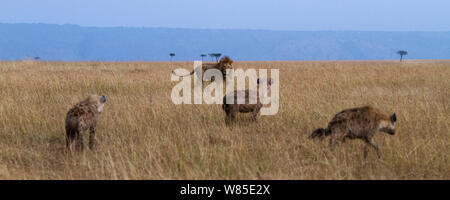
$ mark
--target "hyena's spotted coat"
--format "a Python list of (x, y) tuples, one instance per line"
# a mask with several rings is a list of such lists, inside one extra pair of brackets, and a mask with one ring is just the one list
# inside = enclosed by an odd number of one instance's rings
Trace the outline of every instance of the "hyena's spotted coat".
[(89, 140), (89, 145), (90, 149), (93, 149), (95, 141), (95, 134), (99, 115), (102, 111), (107, 98), (103, 94), (102, 96), (96, 95), (89, 95), (89, 97), (82, 101), (78, 103), (72, 108), (68, 112), (66, 118), (66, 122), (65, 126), (66, 130), (66, 141), (67, 149), (71, 151), (71, 144), (76, 138), (76, 145), (77, 149), (83, 151), (85, 146), (84, 137), (84, 133), (88, 130), (90, 131)]
[(372, 140), (377, 131), (381, 131), (393, 135), (395, 134), (395, 126), (397, 118), (395, 113), (390, 116), (384, 114), (378, 110), (370, 106), (364, 106), (366, 107), (361, 107), (344, 110), (335, 115), (333, 119), (329, 123), (327, 129), (321, 128), (317, 129), (311, 134), (311, 138), (322, 138), (326, 136), (330, 136), (330, 146), (332, 147), (335, 142), (345, 142), (345, 139), (362, 139), (367, 144), (364, 148), (364, 158), (367, 158), (368, 149), (369, 145), (376, 149), (378, 157), (381, 157), (381, 153), (377, 144)]
[[(261, 102), (261, 98), (267, 98), (268, 93), (270, 92), (271, 86), (273, 83), (273, 79), (270, 78), (267, 82), (267, 91), (260, 92), (259, 87), (261, 81), (259, 78), (257, 81), (258, 87), (258, 91), (253, 91), (256, 96), (252, 98), (251, 90), (243, 90), (235, 91), (224, 96), (223, 101), (222, 109), (225, 111), (226, 115), (225, 121), (227, 125), (231, 124), (235, 117), (237, 113), (252, 113), (251, 117), (252, 121), (256, 121), (258, 114), (263, 106)], [(245, 102), (243, 104), (239, 104), (238, 97), (241, 96)], [(251, 103), (251, 99), (255, 101), (255, 103)], [(229, 102), (233, 101), (233, 103)]]

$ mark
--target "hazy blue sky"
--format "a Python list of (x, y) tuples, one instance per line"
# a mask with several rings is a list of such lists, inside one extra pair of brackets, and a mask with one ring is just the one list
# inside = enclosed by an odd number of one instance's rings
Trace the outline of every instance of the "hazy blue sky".
[(158, 0), (2, 0), (0, 6), (0, 23), (15, 23), (22, 22), (62, 24), (76, 24), (86, 26), (116, 26), (157, 27), (249, 29), (288, 30), (367, 30), (390, 31), (450, 31), (450, 0), (295, 0)]

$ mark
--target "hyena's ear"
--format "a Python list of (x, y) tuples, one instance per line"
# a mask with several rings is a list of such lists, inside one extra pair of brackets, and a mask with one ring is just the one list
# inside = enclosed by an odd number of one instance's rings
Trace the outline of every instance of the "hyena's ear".
[(391, 117), (391, 121), (394, 122), (398, 121), (397, 120), (396, 113), (394, 113)]

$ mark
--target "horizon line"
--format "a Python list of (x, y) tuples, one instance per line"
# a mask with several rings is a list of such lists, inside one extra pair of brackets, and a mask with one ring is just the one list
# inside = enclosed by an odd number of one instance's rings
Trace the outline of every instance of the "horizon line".
[[(33, 59), (18, 59), (14, 60), (0, 60), (0, 64), (2, 62), (31, 62), (54, 63), (180, 63), (200, 61), (202, 60), (169, 61), (149, 61), (141, 60), (119, 61), (110, 61), (106, 60), (102, 61), (88, 60), (68, 61), (60, 60), (39, 60), (37, 61)], [(235, 60), (235, 62), (397, 62), (401, 62), (397, 59), (376, 59), (364, 60), (359, 60)], [(412, 61), (449, 61), (450, 63), (450, 58), (444, 58), (442, 59), (403, 59), (403, 62)], [(201, 61), (204, 62), (212, 62), (217, 63), (212, 61)]]
[(207, 31), (211, 30), (211, 31), (215, 30), (232, 31), (260, 31), (283, 32), (400, 32), (398, 33), (405, 32), (419, 32), (442, 33), (446, 33), (450, 32), (450, 30), (445, 31), (425, 30), (419, 30), (421, 31), (415, 30), (359, 30), (355, 29), (337, 30), (328, 30), (324, 29), (312, 30), (279, 30), (273, 29), (251, 28), (203, 28), (181, 27), (173, 27), (165, 26), (167, 27), (159, 26), (97, 26), (90, 26), (75, 24), (67, 23), (61, 24), (55, 23), (33, 22), (17, 22), (13, 23), (9, 22), (1, 22), (0, 20), (0, 25), (4, 24), (9, 25), (42, 25), (65, 26), (74, 26), (82, 28), (106, 28), (104, 29), (112, 28), (110, 29), (117, 28), (144, 29), (171, 29), (194, 30), (202, 30)]

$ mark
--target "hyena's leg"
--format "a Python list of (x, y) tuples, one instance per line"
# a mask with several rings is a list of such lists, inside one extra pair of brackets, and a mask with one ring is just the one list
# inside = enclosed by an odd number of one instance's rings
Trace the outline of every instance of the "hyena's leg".
[(93, 125), (90, 129), (89, 142), (89, 147), (92, 151), (93, 150), (95, 143), (95, 137), (96, 129)]
[(230, 125), (233, 121), (235, 117), (236, 113), (232, 110), (228, 111), (230, 112), (227, 112), (225, 121), (227, 125)]
[(364, 159), (366, 159), (368, 154), (368, 146), (366, 142), (366, 145), (364, 147)]
[(330, 139), (329, 143), (330, 149), (334, 149), (335, 144), (339, 144), (342, 143), (343, 139), (345, 136), (340, 129), (336, 128), (331, 128), (330, 131)]
[(346, 138), (350, 138), (347, 136), (345, 136), (341, 138), (341, 143), (345, 143), (346, 142)]
[(373, 140), (372, 138), (368, 138), (364, 139), (364, 140), (366, 144), (364, 148), (364, 159), (368, 158), (367, 157), (368, 151), (369, 146), (373, 147), (376, 150), (378, 158), (381, 158), (381, 153), (378, 146)]
[(256, 108), (252, 111), (251, 120), (256, 122), (258, 117), (258, 114), (260, 110), (260, 108)]
[(235, 118), (237, 111), (238, 113), (238, 109), (237, 105), (229, 104), (227, 104), (225, 110), (226, 114), (226, 118), (225, 121), (227, 125), (230, 125), (233, 121)]
[(71, 145), (73, 141), (75, 138), (75, 132), (70, 130), (67, 130), (66, 133), (66, 149), (70, 151), (72, 150)]
[(84, 135), (83, 131), (79, 131), (77, 135), (77, 140), (76, 149), (80, 151), (83, 151), (84, 149), (85, 144), (84, 139)]
[(334, 141), (333, 137), (330, 137), (329, 142), (329, 147), (332, 151), (334, 148)]
[(349, 129), (348, 128), (346, 135), (342, 137), (341, 142), (344, 143), (345, 143), (345, 142), (347, 138), (351, 139), (350, 135), (352, 134), (351, 130)]
[(339, 143), (339, 140), (336, 134), (332, 134), (330, 137), (329, 144), (329, 148), (332, 150), (334, 150), (334, 147), (337, 146), (335, 145)]
[(370, 145), (376, 149), (378, 158), (382, 158), (380, 157), (382, 156), (379, 148), (377, 144), (371, 139), (370, 141)]

